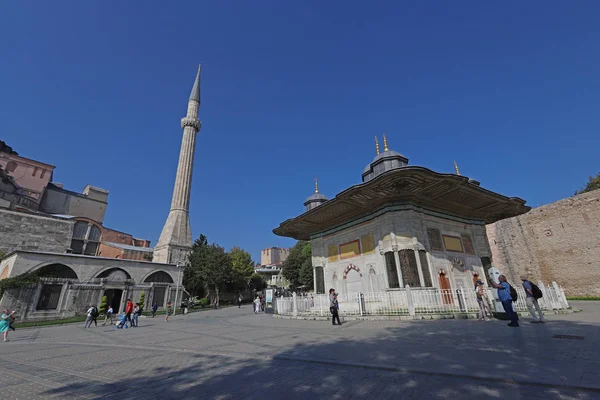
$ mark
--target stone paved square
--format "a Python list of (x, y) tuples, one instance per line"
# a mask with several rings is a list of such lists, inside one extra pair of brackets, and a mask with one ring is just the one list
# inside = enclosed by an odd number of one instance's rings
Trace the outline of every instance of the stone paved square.
[[(531, 324), (523, 317), (521, 329), (509, 329), (504, 321), (483, 322), (471, 320), (415, 321), (347, 321), (340, 327), (333, 327), (329, 322), (281, 319), (266, 315), (254, 315), (250, 306), (209, 311), (174, 317), (167, 323), (161, 318), (143, 318), (138, 329), (117, 330), (102, 326), (85, 330), (82, 325), (25, 329), (10, 334), (10, 342), (0, 344), (0, 383), (3, 399), (85, 398), (162, 399), (297, 399), (400, 399), (600, 399), (600, 343), (600, 302), (574, 302), (573, 306), (584, 311), (565, 315), (549, 315), (547, 325)], [(584, 336), (583, 340), (552, 338), (556, 335)]]

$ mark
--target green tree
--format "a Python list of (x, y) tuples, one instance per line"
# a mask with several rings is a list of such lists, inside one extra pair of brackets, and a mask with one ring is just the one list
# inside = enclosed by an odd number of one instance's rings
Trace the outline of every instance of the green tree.
[(312, 289), (313, 285), (313, 279), (312, 256), (311, 246), (309, 242), (303, 241), (299, 241), (290, 251), (288, 258), (284, 262), (282, 266), (282, 274), (290, 283), (294, 287), (305, 285)]
[(101, 300), (101, 303), (99, 307), (99, 314), (104, 315), (106, 314), (107, 308), (107, 296), (103, 296)]
[(592, 177), (589, 177), (587, 185), (582, 189), (580, 190), (575, 192), (576, 196), (578, 194), (586, 193), (595, 190), (600, 189), (600, 173), (598, 173), (595, 177), (591, 176)]
[(206, 284), (202, 279), (198, 266), (200, 260), (206, 259), (209, 248), (207, 237), (205, 235), (201, 234), (198, 239), (194, 243), (188, 261), (188, 267), (184, 270), (183, 285), (193, 296), (204, 297)]
[(260, 275), (256, 273), (255, 273), (249, 278), (250, 280), (250, 287), (255, 290), (257, 291), (261, 291), (266, 288), (267, 284), (264, 278)]
[(234, 246), (229, 253), (232, 263), (233, 275), (233, 279), (235, 290), (242, 290), (245, 288), (248, 281), (254, 275), (254, 263), (252, 260), (250, 253), (236, 246)]
[(233, 275), (232, 260), (230, 255), (220, 246), (214, 243), (209, 245), (205, 236), (201, 235), (199, 239), (194, 244), (189, 259), (189, 268), (188, 281), (195, 286), (202, 284), (206, 285), (209, 290), (213, 291), (218, 300), (220, 292), (224, 286), (232, 282)]

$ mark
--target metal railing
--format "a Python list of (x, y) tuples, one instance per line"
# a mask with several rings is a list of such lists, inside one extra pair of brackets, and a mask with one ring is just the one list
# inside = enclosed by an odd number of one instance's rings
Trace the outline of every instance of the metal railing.
[[(433, 288), (412, 288), (408, 286), (402, 289), (395, 289), (382, 292), (339, 294), (337, 298), (340, 316), (391, 315), (421, 315), (475, 313), (479, 310), (476, 294), (474, 288), (443, 289)], [(330, 303), (329, 296), (325, 294), (302, 296), (298, 296), (294, 293), (293, 297), (282, 297), (276, 298), (275, 305), (276, 313), (282, 315), (324, 316), (329, 315)], [(551, 285), (545, 286), (541, 282), (538, 284), (544, 296), (539, 300), (540, 307), (545, 310), (557, 310), (569, 308), (564, 292), (554, 281)], [(516, 311), (527, 311), (525, 290), (520, 286), (514, 286), (518, 294), (518, 300), (512, 304)], [(496, 289), (487, 288), (488, 299), (493, 302), (497, 301)]]

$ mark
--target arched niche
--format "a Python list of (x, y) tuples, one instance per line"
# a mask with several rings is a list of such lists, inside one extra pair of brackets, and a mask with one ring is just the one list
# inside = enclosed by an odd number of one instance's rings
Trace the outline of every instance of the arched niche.
[(174, 283), (174, 282), (171, 276), (167, 273), (163, 271), (157, 271), (152, 273), (147, 277), (144, 280), (145, 283), (149, 283), (153, 282), (160, 283)]
[(63, 278), (70, 279), (79, 280), (79, 277), (73, 269), (66, 265), (58, 263), (53, 263), (41, 267), (33, 271), (39, 276), (42, 277), (46, 277)]
[(109, 268), (99, 273), (96, 277), (99, 278), (106, 278), (110, 281), (124, 281), (128, 279), (132, 279), (130, 275), (126, 270), (119, 268)]

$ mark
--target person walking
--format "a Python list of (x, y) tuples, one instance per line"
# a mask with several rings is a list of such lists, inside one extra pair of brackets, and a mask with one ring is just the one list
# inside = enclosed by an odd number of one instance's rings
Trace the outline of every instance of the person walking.
[(133, 310), (133, 318), (131, 326), (134, 327), (138, 327), (138, 320), (140, 312), (140, 308), (139, 303), (135, 303)]
[(260, 309), (260, 299), (257, 295), (253, 303), (254, 305), (254, 313), (257, 315)]
[(152, 313), (152, 318), (155, 318), (156, 313), (158, 308), (158, 306), (156, 302), (155, 301), (152, 305), (152, 309), (151, 307)]
[(243, 299), (241, 294), (240, 293), (237, 300), (238, 304), (238, 308), (241, 308), (242, 301)]
[(108, 321), (110, 321), (110, 325), (113, 325), (113, 311), (114, 313), (112, 306), (109, 305), (109, 306), (106, 312), (105, 317), (104, 324), (103, 322), (102, 326), (105, 326)]
[(476, 294), (477, 300), (479, 307), (478, 319), (484, 321), (490, 321), (489, 316), (491, 316), (491, 310), (490, 312), (489, 302), (487, 294), (485, 290), (483, 281), (477, 279), (476, 286)]
[(498, 279), (500, 283), (496, 284), (493, 280), (491, 283), (494, 288), (498, 289), (498, 296), (502, 304), (504, 309), (511, 321), (507, 326), (514, 327), (519, 327), (518, 317), (517, 313), (513, 309), (513, 300), (511, 294), (511, 287), (508, 283), (506, 278), (504, 275), (500, 275)]
[(4, 342), (8, 342), (8, 332), (10, 328), (10, 319), (15, 313), (15, 311), (11, 312), (10, 313), (8, 309), (5, 309), (0, 316), (0, 333), (3, 333), (3, 340)]
[(331, 288), (329, 291), (330, 311), (332, 315), (332, 324), (336, 326), (336, 319), (337, 321), (337, 325), (341, 325), (341, 323), (338, 310), (339, 310), (339, 306), (337, 298), (337, 294), (335, 293), (335, 289)]
[[(545, 323), (543, 313), (540, 307), (538, 302), (538, 298), (541, 298), (541, 292), (539, 288), (534, 284), (528, 280), (526, 275), (522, 275), (521, 278), (523, 287), (525, 291), (526, 295), (526, 304), (529, 311), (533, 319), (530, 323)], [(537, 309), (538, 317), (535, 312)]]
[(132, 324), (132, 320), (133, 304), (130, 299), (127, 299), (125, 311), (125, 322), (129, 321), (131, 327)]
[(92, 305), (90, 305), (88, 310), (87, 311), (87, 315), (85, 323), (84, 328), (90, 328), (94, 318), (93, 315), (94, 310), (94, 306)]
[(168, 321), (169, 316), (172, 312), (172, 304), (170, 301), (167, 305), (165, 320), (167, 323)]

